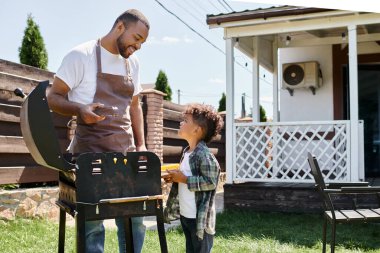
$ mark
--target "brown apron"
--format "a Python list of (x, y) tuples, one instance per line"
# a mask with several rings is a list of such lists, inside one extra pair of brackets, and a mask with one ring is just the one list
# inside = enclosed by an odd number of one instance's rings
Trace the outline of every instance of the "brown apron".
[(74, 139), (70, 149), (73, 153), (96, 152), (120, 152), (124, 153), (135, 150), (129, 110), (134, 91), (134, 87), (130, 72), (129, 62), (126, 59), (126, 66), (127, 76), (123, 76), (106, 73), (102, 73), (100, 39), (96, 45), (97, 67), (97, 86), (93, 101), (94, 103), (98, 102), (103, 104), (108, 107), (114, 107), (115, 111), (115, 115), (106, 117), (105, 119), (94, 124), (85, 124), (79, 116)]

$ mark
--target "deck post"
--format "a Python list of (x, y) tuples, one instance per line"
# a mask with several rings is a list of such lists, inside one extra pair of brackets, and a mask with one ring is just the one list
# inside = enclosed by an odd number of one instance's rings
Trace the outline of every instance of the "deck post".
[(357, 31), (356, 25), (348, 25), (349, 51), (349, 77), (350, 109), (350, 117), (351, 139), (351, 149), (350, 154), (351, 158), (350, 171), (350, 181), (359, 181), (359, 133), (358, 96), (358, 70), (357, 47)]
[(234, 129), (234, 116), (235, 112), (234, 107), (234, 50), (235, 38), (227, 38), (226, 41), (226, 120), (225, 124), (226, 134), (226, 184), (233, 184), (233, 172), (235, 169), (235, 148), (233, 144), (235, 140)]
[(272, 47), (273, 57), (273, 122), (278, 122), (279, 120), (279, 116), (278, 111), (279, 113), (278, 107), (279, 109), (278, 98), (278, 85), (279, 81), (278, 78), (282, 75), (278, 75), (280, 74), (278, 64), (280, 62), (278, 59), (278, 36), (275, 36)]
[(259, 76), (259, 61), (260, 57), (259, 53), (260, 49), (260, 38), (261, 37), (257, 36), (253, 38), (253, 45), (254, 49), (252, 63), (252, 82), (253, 80), (252, 87), (252, 121), (255, 122), (260, 122), (260, 97)]

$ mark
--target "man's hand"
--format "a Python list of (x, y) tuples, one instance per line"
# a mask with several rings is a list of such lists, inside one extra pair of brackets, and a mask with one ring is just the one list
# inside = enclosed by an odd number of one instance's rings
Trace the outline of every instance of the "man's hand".
[(93, 103), (87, 105), (67, 100), (67, 95), (70, 91), (70, 87), (62, 80), (55, 76), (52, 86), (47, 94), (47, 98), (50, 109), (60, 114), (65, 115), (71, 116), (75, 115), (79, 117), (87, 124), (92, 124), (105, 119), (106, 117), (95, 114), (94, 110), (99, 107), (103, 107), (104, 105), (100, 103)]
[(101, 116), (94, 113), (94, 110), (99, 107), (103, 107), (104, 105), (100, 103), (91, 103), (93, 104), (84, 105), (80, 107), (79, 111), (79, 115), (83, 121), (87, 124), (92, 124), (96, 123), (105, 119), (105, 116)]
[(171, 179), (172, 182), (182, 183), (186, 184), (187, 182), (187, 176), (186, 176), (179, 170), (167, 170), (168, 174)]

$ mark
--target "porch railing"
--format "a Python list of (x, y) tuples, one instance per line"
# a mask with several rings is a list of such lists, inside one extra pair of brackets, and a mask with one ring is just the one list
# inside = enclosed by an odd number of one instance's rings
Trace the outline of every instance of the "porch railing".
[(261, 181), (276, 182), (314, 182), (307, 161), (307, 152), (313, 153), (318, 159), (326, 181), (335, 182), (345, 182), (350, 181), (350, 132), (349, 121), (324, 121), (322, 122), (294, 122), (262, 123), (234, 123), (234, 130), (235, 135), (234, 142), (235, 149), (233, 178), (234, 182)]

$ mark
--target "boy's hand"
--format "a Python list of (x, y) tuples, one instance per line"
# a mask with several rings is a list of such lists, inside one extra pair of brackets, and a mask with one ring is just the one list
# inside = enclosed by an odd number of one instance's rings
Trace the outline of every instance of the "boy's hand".
[[(172, 179), (170, 175), (169, 174), (165, 174), (161, 176), (164, 180), (166, 184), (167, 183), (172, 183)], [(168, 173), (167, 169), (166, 172)]]
[(179, 170), (167, 170), (168, 173), (171, 178), (172, 183), (173, 182), (182, 183), (186, 184), (187, 182), (187, 176), (186, 176)]

